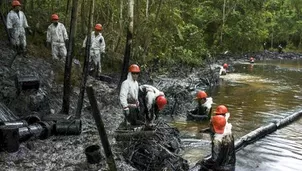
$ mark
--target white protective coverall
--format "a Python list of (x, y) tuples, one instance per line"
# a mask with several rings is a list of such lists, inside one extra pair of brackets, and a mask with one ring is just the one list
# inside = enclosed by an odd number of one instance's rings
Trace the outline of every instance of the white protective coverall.
[(62, 60), (66, 57), (67, 53), (65, 42), (67, 39), (68, 41), (68, 35), (65, 26), (61, 23), (59, 21), (56, 27), (54, 23), (50, 24), (47, 31), (47, 42), (50, 43), (51, 43), (52, 51), (52, 55), (53, 59), (59, 59), (58, 57), (59, 55)]
[(121, 86), (120, 94), (119, 99), (120, 97), (120, 102), (124, 110), (127, 110), (129, 106), (133, 106), (138, 107), (138, 88), (139, 90), (138, 82), (133, 80), (131, 72), (129, 72), (127, 76), (127, 79), (124, 81), (123, 82)]
[(220, 66), (219, 76), (220, 75), (226, 75), (226, 71), (227, 72), (225, 68), (222, 66)]
[[(105, 51), (105, 42), (104, 38), (101, 33), (95, 35), (95, 31), (92, 31), (91, 35), (91, 39), (90, 56), (90, 62), (93, 61), (95, 66), (97, 66), (99, 63), (99, 73), (101, 73), (101, 53), (104, 53)], [(86, 47), (87, 36), (86, 36), (83, 43), (83, 48)]]
[(164, 93), (153, 86), (149, 85), (141, 85), (139, 88), (141, 89), (139, 90), (143, 92), (145, 88), (146, 93), (145, 98), (146, 102), (146, 106), (149, 112), (151, 111), (151, 109), (155, 103), (156, 98), (161, 95), (164, 95)]
[(230, 114), (228, 111), (225, 115), (226, 123), (227, 121), (225, 128), (225, 132), (230, 132), (232, 128), (232, 125), (229, 123), (228, 122), (229, 116), (230, 118)]
[(207, 112), (210, 112), (210, 110), (212, 107), (213, 102), (213, 98), (212, 97), (208, 97), (207, 99), (206, 97), (206, 102), (201, 105), (206, 108), (207, 108)]
[(25, 14), (22, 11), (16, 12), (13, 10), (12, 10), (8, 13), (7, 18), (7, 27), (8, 29), (12, 29), (11, 39), (11, 43), (15, 46), (21, 46), (21, 47), (24, 51), (26, 48), (26, 37), (25, 28), (29, 28)]

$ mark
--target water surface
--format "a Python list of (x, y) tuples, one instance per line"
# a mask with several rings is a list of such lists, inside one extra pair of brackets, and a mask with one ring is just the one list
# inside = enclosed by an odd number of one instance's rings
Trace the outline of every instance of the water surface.
[[(221, 85), (212, 90), (206, 90), (210, 96), (214, 98), (213, 111), (218, 105), (223, 104), (227, 106), (231, 115), (229, 122), (233, 124), (233, 132), (235, 140), (255, 129), (281, 118), (302, 110), (302, 93), (301, 89), (302, 81), (302, 60), (275, 60), (257, 62), (255, 64), (243, 63), (234, 65), (234, 72), (221, 77)], [(299, 170), (299, 163), (302, 163), (302, 141), (300, 121), (282, 129), (259, 141), (254, 144), (248, 146), (237, 153), (237, 170)], [(210, 154), (210, 145), (209, 136), (197, 133), (199, 130), (208, 126), (208, 122), (197, 123), (191, 122), (187, 123), (183, 118), (175, 121), (174, 125), (178, 127), (184, 136), (183, 141), (186, 147), (183, 156), (192, 164), (199, 160), (207, 154)], [(194, 139), (199, 141), (194, 142)]]

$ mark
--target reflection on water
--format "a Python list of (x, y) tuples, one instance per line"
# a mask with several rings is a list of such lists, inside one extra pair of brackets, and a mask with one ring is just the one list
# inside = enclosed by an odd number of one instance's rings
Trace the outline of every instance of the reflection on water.
[(290, 170), (295, 171), (302, 170), (301, 166), (302, 156), (302, 143), (301, 130), (302, 118), (300, 120), (288, 126), (273, 133), (251, 145), (248, 146), (238, 152), (237, 153), (237, 157), (236, 170), (245, 171), (271, 171), (269, 170), (278, 171), (288, 171)]
[[(263, 125), (284, 117), (301, 109), (301, 105), (302, 93), (301, 89), (302, 81), (301, 73), (302, 69), (302, 60), (287, 61), (283, 60), (267, 61), (261, 63), (249, 64), (237, 64), (233, 66), (235, 71), (222, 77), (222, 84), (210, 92), (208, 92), (214, 101), (213, 110), (219, 105), (223, 104), (227, 106), (231, 114), (230, 121), (233, 126), (233, 132), (236, 139)], [(291, 160), (293, 169), (298, 166), (296, 162), (301, 161), (302, 156), (301, 147), (302, 139), (292, 137), (293, 144), (286, 142), (290, 133), (282, 130), (277, 132), (283, 132), (283, 140), (276, 138), (272, 135), (268, 138), (263, 139), (262, 143), (258, 142), (246, 148), (240, 153), (239, 158), (243, 158), (236, 163), (241, 167), (237, 170), (247, 170), (254, 167), (266, 167), (270, 168), (277, 163), (282, 163), (287, 159), (295, 158), (295, 160)], [(194, 136), (200, 138), (207, 139), (197, 133), (201, 129), (207, 127), (208, 123), (206, 122), (198, 124), (196, 123), (187, 123), (182, 120), (178, 120), (175, 124), (181, 131), (185, 138)], [(197, 148), (190, 148), (182, 155), (192, 163), (193, 163), (206, 153), (203, 151), (209, 151), (210, 146), (204, 144)], [(252, 147), (258, 147), (258, 151), (253, 152)], [(258, 160), (253, 159), (259, 155), (263, 158)], [(296, 148), (297, 153), (293, 153), (291, 148)], [(288, 165), (280, 164), (280, 168), (284, 168)], [(249, 156), (248, 153), (254, 153), (254, 158)], [(285, 155), (277, 156), (281, 151)], [(294, 142), (298, 144), (297, 147), (293, 146)], [(299, 132), (294, 129), (294, 134)], [(250, 165), (245, 164), (250, 162)]]

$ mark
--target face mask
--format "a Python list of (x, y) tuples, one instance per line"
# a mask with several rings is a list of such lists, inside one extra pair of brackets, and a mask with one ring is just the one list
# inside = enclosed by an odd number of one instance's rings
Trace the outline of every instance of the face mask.
[(56, 26), (58, 25), (58, 22), (56, 22), (52, 23)]

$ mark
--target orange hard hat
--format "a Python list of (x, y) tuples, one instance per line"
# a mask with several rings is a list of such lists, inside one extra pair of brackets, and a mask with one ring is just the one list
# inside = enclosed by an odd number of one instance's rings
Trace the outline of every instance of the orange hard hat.
[(216, 111), (214, 113), (217, 115), (225, 115), (228, 111), (227, 107), (224, 105), (219, 105), (216, 109)]
[(101, 31), (103, 27), (102, 26), (101, 24), (96, 24), (95, 26), (95, 30), (100, 31)]
[(196, 100), (199, 99), (207, 98), (207, 95), (205, 91), (198, 91), (196, 95), (196, 99), (195, 97)]
[(225, 62), (223, 65), (223, 68), (225, 68), (225, 70), (228, 66), (227, 62), (226, 64)]
[(135, 73), (139, 73), (140, 71), (140, 67), (138, 65), (134, 64), (132, 64), (129, 68), (129, 72)]
[(12, 1), (12, 5), (13, 7), (17, 6), (21, 6), (21, 4), (18, 0), (14, 0)]
[(167, 98), (166, 100), (165, 96), (161, 95), (156, 98), (156, 103), (158, 107), (159, 110), (162, 110), (167, 103)]
[(224, 116), (218, 115), (214, 115), (216, 116), (212, 116), (211, 120), (213, 127), (215, 133), (222, 134), (224, 133), (224, 129), (226, 124), (226, 120)]
[(57, 14), (52, 14), (51, 19), (54, 20), (59, 20), (59, 18)]

